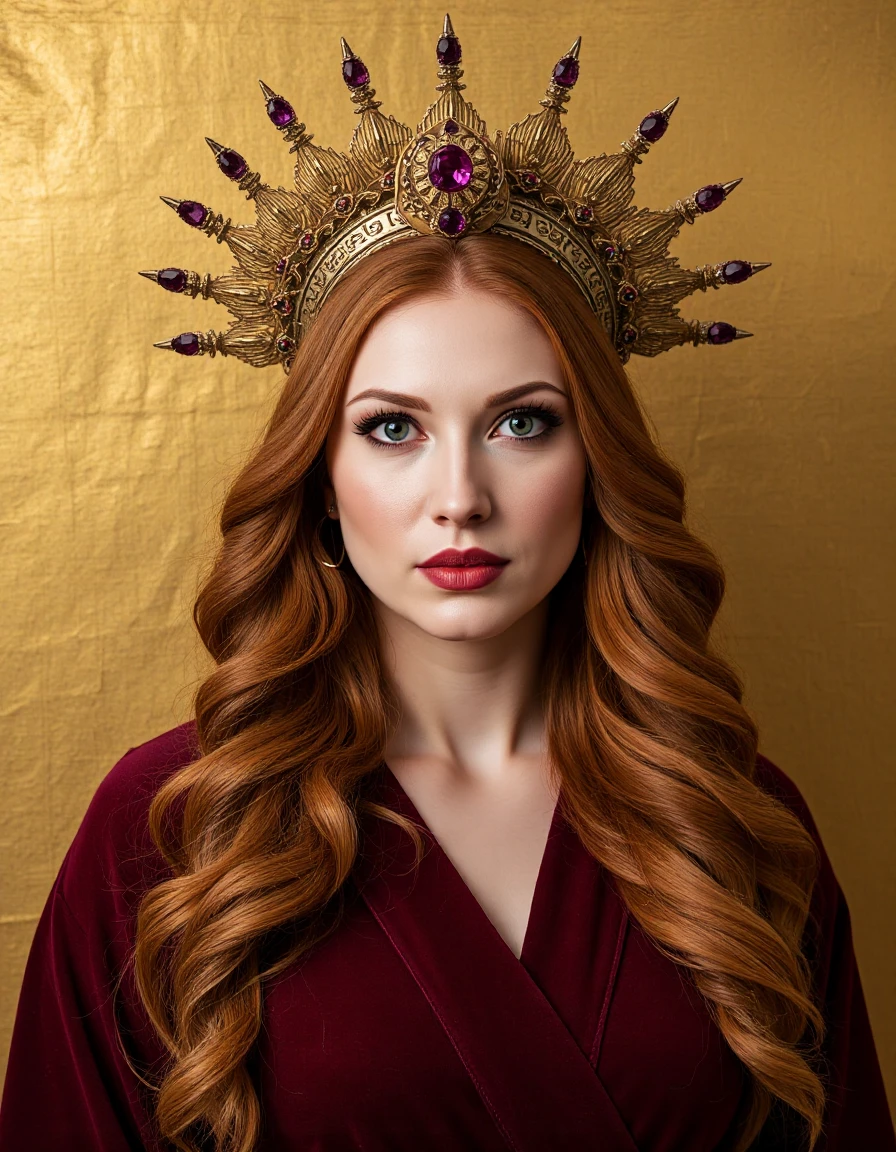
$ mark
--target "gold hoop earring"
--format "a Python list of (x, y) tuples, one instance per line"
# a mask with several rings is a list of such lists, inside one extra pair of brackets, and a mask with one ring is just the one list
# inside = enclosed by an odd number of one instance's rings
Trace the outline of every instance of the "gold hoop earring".
[[(345, 557), (345, 547), (343, 539), (342, 546), (342, 551), (338, 561), (334, 563), (323, 560), (318, 561), (321, 565), (331, 568), (339, 568)], [(321, 548), (326, 552), (320, 534), (320, 529), (324, 522), (329, 516), (325, 515), (320, 522), (318, 526), (317, 533), (318, 538), (321, 544)], [(328, 513), (335, 511), (335, 504), (331, 504)]]

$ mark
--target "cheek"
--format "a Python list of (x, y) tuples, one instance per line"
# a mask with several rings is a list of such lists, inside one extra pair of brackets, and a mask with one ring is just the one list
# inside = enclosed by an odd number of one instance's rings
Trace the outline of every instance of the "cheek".
[[(526, 528), (532, 539), (546, 545), (550, 542), (558, 543), (570, 536), (577, 538), (581, 525), (585, 475), (584, 458), (578, 452), (569, 452), (545, 462), (546, 466), (529, 470), (518, 470), (512, 481), (505, 486), (504, 506), (507, 518), (512, 520), (517, 527)], [(543, 548), (546, 553), (550, 552), (550, 546)]]
[(406, 532), (417, 496), (413, 473), (402, 474), (400, 469), (376, 467), (377, 460), (361, 459), (354, 458), (334, 461), (335, 466), (331, 474), (338, 493), (340, 517), (343, 527), (356, 541), (384, 544), (400, 527)]

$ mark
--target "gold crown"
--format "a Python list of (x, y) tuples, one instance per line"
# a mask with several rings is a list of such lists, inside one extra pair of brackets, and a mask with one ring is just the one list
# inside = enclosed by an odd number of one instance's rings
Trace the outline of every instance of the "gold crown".
[(661, 212), (632, 206), (635, 164), (664, 134), (679, 98), (647, 115), (617, 153), (575, 160), (561, 117), (579, 74), (580, 37), (556, 65), (539, 111), (489, 139), (484, 121), (462, 94), (461, 46), (447, 14), (437, 48), (439, 97), (428, 109), (416, 131), (380, 111), (367, 67), (342, 39), (342, 74), (360, 118), (346, 154), (316, 146), (289, 102), (260, 81), (269, 117), (296, 153), (295, 191), (267, 186), (240, 154), (206, 137), (220, 168), (255, 204), (255, 225), (235, 225), (198, 201), (163, 198), (187, 224), (227, 244), (237, 262), (229, 273), (215, 277), (177, 268), (140, 272), (167, 290), (222, 303), (236, 319), (226, 331), (186, 332), (155, 345), (185, 354), (232, 355), (259, 368), (279, 362), (288, 370), (296, 348), (335, 281), (364, 256), (415, 233), (436, 234), (459, 240), (469, 233), (488, 230), (533, 246), (568, 271), (603, 323), (624, 364), (632, 352), (650, 357), (686, 342), (720, 344), (752, 335), (725, 322), (685, 321), (675, 304), (697, 290), (742, 282), (769, 265), (736, 260), (686, 270), (666, 253), (681, 226), (718, 207), (742, 179), (707, 185)]

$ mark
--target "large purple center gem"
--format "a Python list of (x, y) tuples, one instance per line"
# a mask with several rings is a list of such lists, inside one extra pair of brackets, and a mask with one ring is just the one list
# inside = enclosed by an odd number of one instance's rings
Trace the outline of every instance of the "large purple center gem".
[(473, 163), (468, 153), (457, 145), (449, 144), (439, 149), (431, 156), (429, 164), (429, 178), (432, 185), (440, 191), (449, 192), (457, 191), (467, 186), (471, 180), (473, 169)]

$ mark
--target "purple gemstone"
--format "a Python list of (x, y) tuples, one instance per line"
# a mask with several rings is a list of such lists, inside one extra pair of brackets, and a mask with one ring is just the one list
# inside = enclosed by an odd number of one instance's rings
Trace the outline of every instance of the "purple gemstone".
[(638, 130), (641, 136), (650, 143), (656, 143), (665, 133), (668, 126), (668, 122), (665, 116), (659, 111), (654, 111), (642, 120)]
[(276, 272), (281, 273), (285, 270), (287, 261), (286, 262), (286, 258), (281, 258), (278, 262), (276, 266)]
[(707, 334), (707, 342), (713, 344), (726, 344), (734, 340), (736, 335), (736, 329), (731, 325), (725, 322), (715, 322), (709, 328)]
[(456, 121), (450, 119), (445, 122), (444, 131), (450, 135), (456, 135), (459, 131), (459, 127)]
[(579, 62), (573, 57), (570, 56), (562, 58), (556, 65), (553, 72), (553, 80), (558, 86), (570, 88), (574, 86), (579, 76)]
[(290, 103), (280, 96), (274, 96), (267, 101), (267, 113), (272, 123), (278, 128), (282, 128), (295, 120), (295, 113), (293, 108)]
[(248, 169), (247, 163), (241, 155), (232, 149), (223, 149), (216, 157), (218, 165), (222, 172), (232, 180), (238, 180), (243, 177)]
[(730, 261), (723, 266), (722, 271), (722, 278), (724, 283), (729, 284), (736, 284), (741, 283), (748, 279), (752, 274), (752, 268), (751, 264), (741, 261)]
[(454, 236), (458, 235), (464, 231), (466, 227), (466, 220), (463, 214), (458, 210), (452, 207), (448, 207), (442, 211), (438, 219), (438, 226), (441, 231), (448, 235)]
[(717, 184), (702, 187), (695, 195), (696, 204), (699, 210), (704, 213), (712, 211), (722, 204), (725, 198), (721, 185)]
[(433, 186), (443, 192), (454, 192), (468, 185), (472, 177), (473, 163), (467, 152), (458, 146), (453, 144), (444, 146), (431, 156), (429, 166), (429, 179)]
[(456, 36), (449, 36), (443, 35), (439, 40), (437, 44), (437, 59), (439, 64), (445, 66), (455, 66), (460, 64), (462, 59), (461, 45)]
[(180, 269), (174, 268), (167, 268), (159, 271), (157, 283), (165, 289), (171, 292), (178, 293), (183, 292), (186, 285), (187, 279), (186, 272)]
[(362, 61), (358, 57), (353, 57), (343, 61), (343, 77), (348, 87), (353, 88), (358, 88), (368, 83), (370, 78), (368, 70)]
[(173, 350), (180, 354), (191, 356), (200, 353), (200, 343), (198, 333), (186, 332), (173, 338), (171, 342)]
[(177, 213), (183, 221), (194, 227), (200, 227), (206, 219), (207, 212), (207, 208), (199, 202), (191, 201), (181, 201), (177, 208)]

